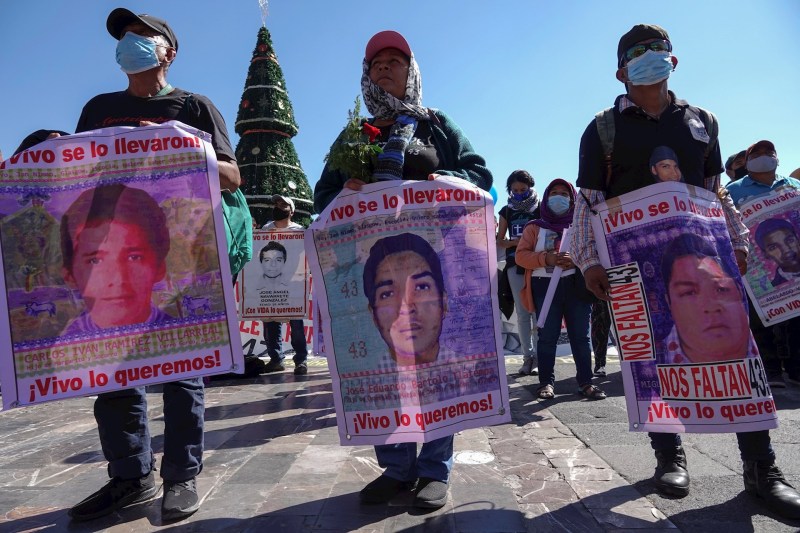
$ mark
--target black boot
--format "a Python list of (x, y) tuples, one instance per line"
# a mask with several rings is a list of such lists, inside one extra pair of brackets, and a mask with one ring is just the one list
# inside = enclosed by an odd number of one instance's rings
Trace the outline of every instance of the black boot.
[(786, 481), (780, 469), (773, 463), (754, 461), (744, 461), (743, 472), (744, 483), (746, 491), (763, 499), (768, 507), (775, 512), (785, 518), (792, 519), (800, 519), (800, 494), (790, 485)]
[(689, 494), (690, 479), (687, 469), (687, 461), (685, 453), (682, 447), (678, 446), (670, 449), (654, 451), (657, 461), (657, 465), (653, 479), (656, 486), (660, 491), (671, 495), (683, 497)]

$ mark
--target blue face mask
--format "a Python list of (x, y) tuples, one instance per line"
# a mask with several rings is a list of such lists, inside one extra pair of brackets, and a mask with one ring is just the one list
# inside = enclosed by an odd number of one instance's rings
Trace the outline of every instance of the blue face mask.
[(159, 66), (160, 64), (156, 51), (156, 42), (151, 38), (140, 36), (128, 31), (118, 43), (116, 51), (116, 61), (124, 72), (128, 74), (135, 74), (143, 72)]
[(570, 206), (570, 201), (567, 197), (561, 196), (554, 196), (552, 195), (548, 197), (548, 201), (547, 203), (548, 209), (556, 215), (561, 215), (567, 212)]
[(652, 85), (667, 79), (673, 69), (670, 52), (656, 52), (652, 50), (647, 50), (644, 54), (632, 60), (627, 63), (627, 74), (629, 82), (633, 85)]
[(511, 193), (511, 197), (516, 201), (522, 201), (530, 197), (531, 193), (530, 189), (523, 193)]

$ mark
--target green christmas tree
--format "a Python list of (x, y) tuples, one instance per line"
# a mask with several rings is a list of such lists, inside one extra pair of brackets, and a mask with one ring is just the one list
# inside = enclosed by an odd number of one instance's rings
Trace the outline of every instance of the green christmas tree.
[(272, 45), (271, 37), (266, 27), (262, 26), (259, 31), (236, 120), (235, 131), (241, 136), (236, 149), (236, 156), (243, 183), (243, 191), (254, 219), (259, 227), (273, 219), (272, 194), (280, 194), (291, 198), (295, 202), (296, 212), (293, 220), (305, 226), (310, 223), (313, 210), (312, 191), (301, 165), (292, 141), (298, 130), (290, 100), (287, 93), (283, 74)]

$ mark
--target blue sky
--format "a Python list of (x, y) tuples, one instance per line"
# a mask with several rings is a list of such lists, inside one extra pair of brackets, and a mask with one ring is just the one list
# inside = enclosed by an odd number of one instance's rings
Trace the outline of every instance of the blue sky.
[[(635, 22), (659, 23), (669, 31), (679, 64), (669, 83), (678, 96), (717, 114), (723, 158), (764, 137), (775, 142), (781, 162), (778, 172), (787, 175), (800, 165), (800, 103), (800, 61), (797, 44), (800, 25), (800, 3), (796, 0), (727, 1), (673, 0), (668, 2), (576, 1), (551, 2), (527, 0), (480, 2), (469, 0), (408, 0), (401, 4), (339, 0), (271, 0), (266, 22), (282, 67), (300, 131), (293, 141), (312, 188), (318, 179), (327, 150), (344, 123), (355, 96), (360, 94), (361, 61), (367, 40), (377, 31), (393, 28), (406, 36), (421, 67), (424, 105), (443, 109), (461, 126), (493, 172), (498, 190), (502, 191), (509, 172), (520, 167), (532, 172), (540, 193), (553, 177), (576, 180), (579, 138), (595, 112), (612, 104), (615, 96), (625, 89), (615, 78), (617, 41)], [(234, 147), (237, 141), (233, 126), (261, 18), (257, 0), (88, 2), (57, 0), (4, 1), (0, 29), (3, 76), (0, 85), (0, 147), (7, 158), (26, 135), (40, 127), (73, 131), (83, 104), (95, 94), (125, 89), (127, 80), (114, 61), (115, 41), (104, 29), (108, 12), (119, 6), (167, 18), (179, 38), (180, 51), (168, 77), (171, 84), (210, 97), (225, 117)]]

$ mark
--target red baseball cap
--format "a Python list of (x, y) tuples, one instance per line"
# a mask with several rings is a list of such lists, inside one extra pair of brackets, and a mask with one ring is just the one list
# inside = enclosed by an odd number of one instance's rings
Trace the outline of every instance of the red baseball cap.
[(398, 32), (390, 30), (386, 30), (375, 34), (367, 44), (365, 52), (365, 58), (369, 63), (378, 52), (386, 48), (394, 48), (399, 50), (410, 58), (412, 54), (409, 46), (405, 38)]
[(770, 151), (777, 153), (774, 145), (771, 141), (767, 140), (760, 140), (749, 147), (746, 152), (746, 159), (749, 159), (751, 152), (758, 148), (765, 148)]

